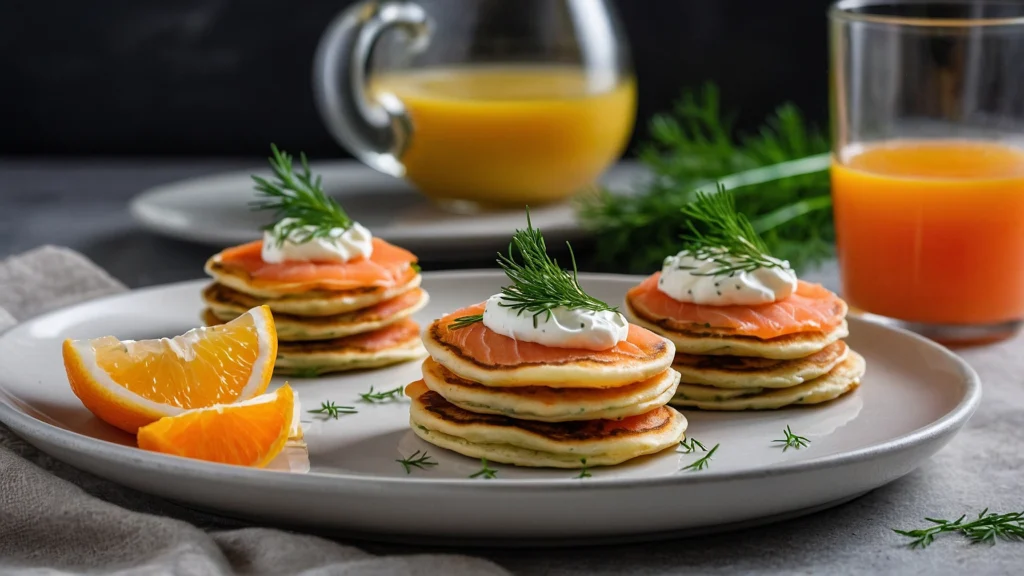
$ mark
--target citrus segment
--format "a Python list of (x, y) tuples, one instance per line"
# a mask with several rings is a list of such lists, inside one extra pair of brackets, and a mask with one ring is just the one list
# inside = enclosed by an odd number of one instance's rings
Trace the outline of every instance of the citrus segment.
[(163, 418), (138, 430), (138, 446), (143, 449), (178, 456), (220, 463), (259, 467), (264, 467), (280, 453), (289, 437), (298, 434), (292, 429), (296, 423), (296, 402), (292, 388), (286, 384), (276, 391), (242, 402), (189, 410), (177, 415)]
[(101, 419), (130, 433), (165, 416), (177, 415), (185, 410), (246, 400), (264, 392), (271, 378), (277, 353), (277, 335), (269, 307), (260, 306), (223, 325), (193, 329), (177, 337), (137, 341), (120, 341), (111, 336), (88, 340), (66, 340), (63, 345), (64, 362), (71, 388), (87, 408)]

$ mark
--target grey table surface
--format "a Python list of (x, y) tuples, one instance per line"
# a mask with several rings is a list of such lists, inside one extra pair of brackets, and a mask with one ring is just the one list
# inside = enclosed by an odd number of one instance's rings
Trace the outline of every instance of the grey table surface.
[[(953, 517), (989, 506), (1006, 512), (1023, 510), (1022, 480), (1024, 473), (1024, 358), (1019, 354), (1024, 336), (1001, 344), (960, 352), (980, 373), (986, 388), (983, 404), (964, 432), (916, 472), (840, 507), (797, 519), (748, 530), (653, 543), (583, 548), (520, 550), (461, 550), (467, 553), (486, 556), (518, 573), (543, 574), (797, 574), (1011, 574), (1024, 570), (1024, 543), (1001, 543), (993, 547), (972, 545), (957, 537), (945, 538), (926, 550), (911, 550), (889, 528), (920, 524), (923, 516)], [(262, 160), (56, 160), (0, 159), (0, 258), (46, 243), (68, 246), (82, 252), (132, 288), (200, 277), (211, 248), (162, 238), (143, 231), (131, 219), (126, 205), (132, 196), (151, 186), (188, 177), (262, 165)], [(405, 552), (411, 549), (364, 543), (372, 553)], [(834, 269), (823, 271), (827, 283), (834, 285)], [(474, 266), (480, 263), (464, 262), (456, 266)]]

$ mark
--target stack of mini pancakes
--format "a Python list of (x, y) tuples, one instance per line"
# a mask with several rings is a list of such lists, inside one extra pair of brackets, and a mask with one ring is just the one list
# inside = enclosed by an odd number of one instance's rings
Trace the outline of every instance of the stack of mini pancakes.
[(216, 280), (203, 291), (202, 297), (207, 307), (203, 313), (203, 321), (209, 325), (230, 321), (252, 307), (267, 304), (274, 316), (279, 342), (275, 374), (310, 377), (326, 373), (379, 367), (421, 358), (426, 354), (420, 339), (420, 327), (410, 317), (428, 303), (428, 293), (420, 288), (421, 276), (417, 272), (399, 286), (369, 286), (357, 289), (300, 291), (281, 289), (265, 282), (256, 282), (243, 270), (226, 265), (217, 255), (208, 261), (205, 270)]
[(483, 303), (446, 316), (432, 323), (422, 336), (430, 357), (423, 362), (422, 379), (407, 386), (406, 392), (412, 399), (410, 421), (413, 431), (425, 441), (470, 457), (521, 466), (571, 468), (616, 464), (677, 445), (688, 426), (685, 417), (665, 404), (674, 396), (680, 375), (670, 368), (675, 351), (671, 342), (637, 326), (631, 326), (628, 340), (607, 351), (553, 348), (496, 334), (479, 322), (455, 330), (450, 326), (457, 317), (483, 313)]
[[(829, 292), (828, 313), (822, 316), (829, 321), (778, 337), (764, 338), (742, 334), (733, 329), (717, 327), (710, 322), (702, 324), (678, 322), (642, 296), (646, 287), (642, 284), (628, 292), (626, 299), (626, 314), (630, 321), (646, 327), (673, 341), (677, 350), (673, 368), (681, 374), (681, 382), (671, 402), (673, 406), (727, 411), (777, 409), (785, 406), (818, 404), (835, 399), (857, 388), (865, 371), (865, 360), (842, 341), (848, 334), (845, 302)], [(709, 312), (707, 318), (713, 321), (716, 315)], [(816, 285), (815, 291), (825, 291)], [(729, 314), (724, 308), (721, 315)]]

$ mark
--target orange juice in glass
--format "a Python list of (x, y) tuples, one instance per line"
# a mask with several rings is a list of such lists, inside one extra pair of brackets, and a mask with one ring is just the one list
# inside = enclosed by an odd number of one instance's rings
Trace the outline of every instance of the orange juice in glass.
[(845, 0), (831, 9), (833, 158), (832, 192), (843, 295), (855, 311), (894, 321), (947, 344), (988, 341), (1007, 337), (1019, 329), (1024, 311), (1024, 82), (1024, 6), (986, 0), (941, 2)]

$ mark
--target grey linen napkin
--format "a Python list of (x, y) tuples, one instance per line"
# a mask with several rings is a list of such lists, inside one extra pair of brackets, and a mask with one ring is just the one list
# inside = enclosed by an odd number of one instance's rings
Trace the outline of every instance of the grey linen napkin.
[[(312, 536), (251, 527), (198, 512), (107, 482), (48, 457), (0, 425), (0, 573), (7, 575), (61, 574), (65, 573), (218, 575), (223, 574), (389, 575), (394, 574), (501, 575), (509, 573), (487, 560), (451, 555), (374, 556), (353, 547)], [(125, 287), (84, 257), (68, 249), (46, 246), (0, 262), (0, 333), (23, 319), (69, 304), (123, 291)]]

